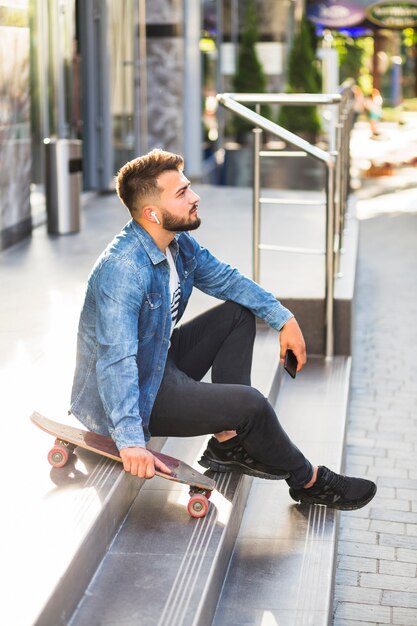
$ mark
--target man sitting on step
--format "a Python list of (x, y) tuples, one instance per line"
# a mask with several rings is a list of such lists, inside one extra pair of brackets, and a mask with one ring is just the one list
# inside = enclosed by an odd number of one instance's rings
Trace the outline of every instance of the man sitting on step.
[[(300, 502), (324, 504), (341, 509), (356, 509), (368, 503), (376, 493), (376, 485), (368, 480), (341, 476), (322, 466), (314, 466), (290, 440), (267, 399), (251, 385), (250, 375), (255, 334), (255, 315), (280, 332), (280, 354), (282, 359), (287, 349), (293, 349), (300, 371), (306, 362), (306, 347), (299, 325), (289, 310), (282, 306), (271, 293), (214, 256), (190, 235), (202, 223), (198, 214), (199, 196), (193, 192), (183, 170), (184, 163), (180, 156), (160, 150), (155, 150), (122, 166), (117, 177), (117, 192), (132, 218), (102, 253), (90, 274), (78, 330), (77, 361), (72, 393), (71, 411), (89, 430), (112, 436), (119, 450), (126, 472), (151, 479), (156, 468), (167, 472), (166, 467), (145, 448), (151, 435), (184, 437), (213, 434), (200, 462), (205, 467), (220, 471), (234, 470), (265, 478), (286, 479), (293, 499)], [(178, 326), (194, 286), (224, 303)], [(211, 368), (212, 383), (200, 382)]]

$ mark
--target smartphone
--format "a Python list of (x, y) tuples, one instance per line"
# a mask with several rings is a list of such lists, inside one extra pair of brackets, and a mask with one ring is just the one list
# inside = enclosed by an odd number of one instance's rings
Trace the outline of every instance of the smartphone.
[(284, 368), (293, 379), (296, 377), (297, 369), (297, 360), (292, 350), (288, 349), (286, 352), (284, 360)]

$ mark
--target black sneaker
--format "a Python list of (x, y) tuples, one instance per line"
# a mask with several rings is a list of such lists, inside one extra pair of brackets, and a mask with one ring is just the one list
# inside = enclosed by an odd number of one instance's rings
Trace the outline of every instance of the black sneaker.
[(224, 472), (229, 471), (238, 471), (256, 477), (277, 480), (289, 478), (290, 474), (284, 470), (267, 466), (250, 457), (240, 443), (237, 436), (223, 443), (219, 443), (215, 437), (212, 437), (202, 457), (199, 462), (200, 465), (214, 471)]
[(375, 495), (377, 490), (375, 483), (367, 479), (349, 477), (337, 474), (323, 466), (318, 466), (318, 473), (316, 483), (312, 487), (305, 489), (298, 489), (290, 488), (289, 492), (291, 497), (298, 502), (310, 504), (322, 504), (336, 509), (347, 510), (359, 509), (369, 503)]

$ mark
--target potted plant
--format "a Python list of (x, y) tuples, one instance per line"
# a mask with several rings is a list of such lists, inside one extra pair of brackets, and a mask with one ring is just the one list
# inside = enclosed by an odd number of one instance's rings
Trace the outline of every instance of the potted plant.
[[(321, 77), (318, 62), (316, 58), (316, 38), (313, 26), (304, 16), (300, 23), (298, 32), (294, 36), (293, 44), (289, 54), (286, 93), (321, 93)], [(310, 157), (302, 158), (302, 165), (299, 158), (283, 158), (279, 160), (279, 168), (276, 168), (275, 177), (277, 186), (292, 189), (321, 189), (323, 185), (323, 165)], [(282, 105), (278, 115), (278, 124), (302, 138), (314, 144), (321, 130), (321, 121), (317, 107), (310, 105), (298, 105), (294, 106)]]
[[(237, 68), (232, 80), (233, 90), (238, 93), (266, 93), (267, 79), (256, 51), (256, 45), (258, 38), (257, 19), (254, 0), (248, 0), (245, 11), (244, 24), (239, 48)], [(252, 184), (252, 170), (251, 166), (252, 158), (252, 131), (253, 125), (247, 122), (242, 118), (233, 113), (226, 126), (226, 134), (234, 137), (235, 145), (226, 147), (224, 180), (226, 184), (247, 186)], [(272, 119), (271, 108), (264, 104), (261, 108), (261, 114), (269, 119)], [(255, 105), (244, 105), (255, 111)]]
[[(287, 85), (286, 92), (294, 94), (299, 93), (321, 93), (321, 78), (315, 53), (316, 47), (315, 34), (311, 24), (304, 16), (300, 23), (299, 31), (295, 35), (292, 47), (289, 55)], [(315, 141), (321, 129), (320, 117), (316, 106), (281, 106), (278, 118), (278, 124), (311, 142)]]
[[(244, 25), (238, 57), (237, 69), (232, 82), (234, 91), (240, 93), (265, 93), (267, 84), (267, 80), (256, 51), (256, 44), (258, 40), (257, 20), (254, 0), (249, 0), (246, 7)], [(247, 143), (248, 134), (252, 127), (242, 118), (238, 116), (234, 116), (233, 121), (233, 129), (238, 143), (243, 144)], [(265, 105), (261, 107), (261, 114), (270, 119), (271, 117), (271, 111), (270, 107)], [(247, 105), (250, 109), (255, 110), (255, 105)]]

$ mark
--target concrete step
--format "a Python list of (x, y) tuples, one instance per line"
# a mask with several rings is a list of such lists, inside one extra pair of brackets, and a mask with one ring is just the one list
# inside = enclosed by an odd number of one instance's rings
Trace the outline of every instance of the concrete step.
[[(98, 570), (70, 624), (76, 626), (91, 624), (98, 614), (105, 615), (106, 626), (142, 624), (146, 626), (178, 626), (182, 624), (210, 625), (213, 616), (239, 527), (251, 482), (249, 478), (235, 473), (216, 474), (217, 490), (211, 495), (209, 513), (202, 519), (191, 519), (186, 510), (188, 489), (159, 480), (152, 480), (142, 489), (115, 540)], [(196, 438), (184, 444), (184, 449), (171, 439), (163, 452), (177, 454), (189, 462), (204, 449), (206, 439)]]
[[(301, 505), (290, 501), (285, 485), (256, 479), (253, 483), (228, 573), (215, 617), (213, 626), (247, 626), (251, 624), (278, 624), (282, 626), (326, 626), (331, 623), (339, 513), (322, 506)], [(330, 361), (319, 358), (312, 359), (296, 381), (286, 378), (281, 387), (277, 405), (278, 414), (288, 433), (313, 463), (322, 464), (340, 472), (342, 467), (344, 434), (350, 379), (350, 358), (337, 357)]]
[[(140, 485), (124, 475), (119, 466), (106, 461), (101, 463), (90, 453), (77, 454), (75, 465), (66, 469), (51, 471), (45, 459), (52, 439), (31, 425), (28, 418), (34, 409), (58, 421), (65, 421), (75, 358), (75, 337), (86, 277), (99, 252), (126, 220), (117, 198), (113, 195), (90, 198), (85, 207), (82, 232), (71, 237), (49, 238), (44, 228), (36, 228), (31, 239), (3, 253), (0, 275), (7, 296), (0, 311), (3, 332), (0, 362), (3, 407), (7, 416), (3, 426), (5, 440), (11, 442), (2, 455), (2, 474), (8, 477), (2, 489), (8, 512), (1, 519), (0, 548), (5, 581), (2, 617), (17, 626), (41, 624), (46, 607), (53, 608), (57, 593), (63, 599), (58, 612), (51, 615), (53, 625), (64, 623), (78, 601), (77, 595), (84, 590), (86, 581), (97, 566)], [(198, 232), (199, 240), (221, 258), (251, 274), (251, 189), (199, 187), (198, 192), (202, 194), (203, 225)], [(304, 263), (294, 262), (294, 255), (279, 255), (270, 261), (263, 252), (262, 268), (270, 273), (274, 292), (287, 298), (302, 298), (304, 288), (306, 299), (319, 298), (322, 291), (316, 279), (322, 271), (316, 263), (304, 258)], [(283, 235), (273, 243), (315, 246), (322, 230), (322, 213), (293, 207), (283, 211), (268, 210), (263, 225), (267, 233)], [(217, 302), (196, 290), (189, 304), (184, 321)], [(274, 369), (266, 357), (264, 367), (255, 371), (254, 384), (267, 392)], [(87, 554), (85, 569), (73, 570), (76, 554)], [(275, 334), (270, 349), (276, 361), (277, 338)], [(299, 192), (287, 192), (290, 197), (301, 197)], [(25, 590), (25, 602), (21, 601), (22, 588)], [(65, 587), (71, 576), (74, 583)], [(311, 198), (306, 191), (301, 196)]]
[[(269, 609), (285, 616), (285, 624), (294, 624), (294, 606), (300, 615), (320, 620), (312, 623), (322, 626), (330, 604), (333, 575), (333, 560), (337, 529), (337, 515), (323, 507), (300, 507), (290, 500), (285, 482), (253, 480), (235, 473), (217, 474), (218, 490), (212, 495), (210, 511), (204, 520), (192, 520), (186, 516), (187, 489), (161, 481), (149, 481), (141, 491), (71, 621), (69, 626), (87, 626), (99, 614), (105, 615), (106, 626), (133, 625), (139, 623), (144, 626), (210, 626), (221, 594), (220, 603), (214, 623), (218, 626), (261, 623), (260, 614)], [(311, 458), (339, 470), (341, 465), (350, 368), (350, 359), (339, 357), (329, 362), (314, 357), (296, 382), (283, 377), (276, 405), (294, 438)], [(163, 450), (195, 464), (206, 444), (206, 438), (180, 439), (170, 438)], [(303, 594), (303, 587), (310, 588), (309, 594)], [(251, 484), (248, 505), (243, 513)]]
[[(131, 505), (145, 481), (134, 478), (124, 472), (120, 464), (85, 450), (76, 449), (76, 453), (64, 468), (48, 470), (46, 454), (53, 444), (53, 438), (40, 432), (38, 452), (44, 449), (33, 472), (51, 482), (44, 498), (33, 501), (29, 494), (24, 498), (28, 512), (19, 522), (20, 531), (14, 528), (10, 535), (15, 540), (2, 553), (10, 565), (8, 583), (11, 593), (5, 600), (1, 614), (14, 616), (10, 623), (20, 626), (38, 625), (43, 626), (67, 624), (69, 617), (73, 612)], [(20, 555), (29, 554), (31, 558), (22, 563), (21, 559), (7, 559), (10, 550)], [(160, 450), (165, 442), (165, 438), (153, 438), (152, 443), (153, 449)], [(16, 603), (23, 588), (25, 601)]]
[[(324, 191), (303, 191), (263, 189), (262, 196), (269, 199), (279, 197), (288, 200), (291, 204), (265, 204), (261, 210), (261, 244), (305, 248), (307, 252), (299, 253), (269, 250), (260, 250), (260, 284), (272, 293), (296, 315), (305, 336), (309, 354), (324, 354), (325, 284), (325, 255), (312, 253), (311, 249), (325, 251), (326, 213)], [(215, 254), (248, 275), (252, 276), (252, 189), (242, 187), (218, 187), (199, 185), (195, 188), (202, 198), (203, 224), (198, 234), (199, 241)], [(356, 219), (356, 197), (350, 196), (343, 237), (343, 248), (335, 282), (334, 326), (335, 344), (335, 354), (349, 356), (351, 352), (352, 301), (354, 292), (358, 238), (358, 223)], [(233, 232), (234, 236), (228, 239), (228, 246), (224, 247), (223, 232)], [(222, 207), (220, 215), (213, 207)], [(302, 204), (313, 201), (319, 204)]]
[[(217, 488), (210, 498), (210, 508), (206, 517), (198, 520), (190, 518), (186, 510), (188, 487), (159, 479), (149, 480), (140, 493), (73, 617), (71, 626), (94, 623), (95, 615), (106, 614), (106, 625), (135, 624), (169, 626), (188, 624), (208, 626), (213, 617), (240, 524), (252, 479), (237, 473), (215, 473)], [(255, 346), (252, 382), (275, 402), (282, 373), (277, 367), (279, 355), (277, 334), (263, 326), (259, 326)], [(170, 438), (162, 449), (166, 453), (180, 458), (202, 471), (197, 462), (206, 445), (207, 437)]]
[[(356, 269), (356, 264), (359, 236), (359, 228), (358, 221), (355, 216), (354, 197), (350, 202), (351, 212), (347, 215), (344, 236), (343, 249), (336, 275), (334, 289), (334, 355), (350, 356), (352, 349), (353, 305)], [(325, 311), (324, 288), (324, 274), (322, 280), (322, 295), (313, 294), (301, 296), (301, 289), (298, 294), (287, 295), (274, 291), (283, 304), (293, 312), (303, 331), (309, 354), (321, 355), (325, 353), (325, 335), (324, 331)], [(297, 265), (300, 278), (306, 271), (305, 256), (301, 254), (301, 258), (295, 259), (290, 263)], [(270, 270), (267, 265), (265, 269), (265, 275)], [(317, 258), (314, 262), (317, 269)], [(322, 265), (325, 259), (321, 259)]]
[[(37, 453), (31, 455), (33, 475), (44, 482), (31, 498), (25, 498), (25, 508), (30, 511), (31, 525), (20, 512), (21, 533), (4, 528), (4, 536), (18, 537), (22, 553), (32, 554), (22, 571), (21, 560), (13, 559), (16, 543), (5, 545), (2, 553), (9, 564), (10, 608), (6, 602), (5, 615), (13, 615), (13, 609), (22, 586), (27, 590), (26, 601), (18, 606), (14, 621), (16, 626), (34, 624), (39, 626), (67, 624), (97, 568), (106, 553), (126, 515), (145, 482), (125, 474), (120, 464), (78, 448), (71, 462), (62, 469), (48, 468), (46, 457), (54, 439), (31, 425), (31, 444)], [(277, 333), (260, 324), (255, 345), (253, 376), (253, 384), (277, 394), (278, 380), (276, 373), (279, 347)], [(233, 512), (234, 517), (240, 522), (239, 507), (243, 508), (251, 480), (221, 476), (219, 493), (214, 496), (221, 500), (212, 511), (224, 508), (219, 524)], [(165, 496), (172, 491), (172, 498), (180, 495), (181, 499), (176, 511), (182, 525), (186, 522), (188, 529), (192, 523), (186, 509), (185, 489), (175, 484), (167, 490), (171, 484), (161, 479), (147, 482), (147, 491)], [(194, 439), (167, 443), (164, 451), (193, 464), (199, 456), (199, 449), (203, 444)], [(154, 449), (161, 450), (166, 440), (162, 438), (154, 438), (151, 443)], [(156, 517), (170, 517), (170, 513), (155, 513)], [(43, 576), (38, 575), (39, 562), (43, 564)], [(80, 425), (72, 417), (65, 422)], [(52, 418), (61, 419), (52, 414)]]

